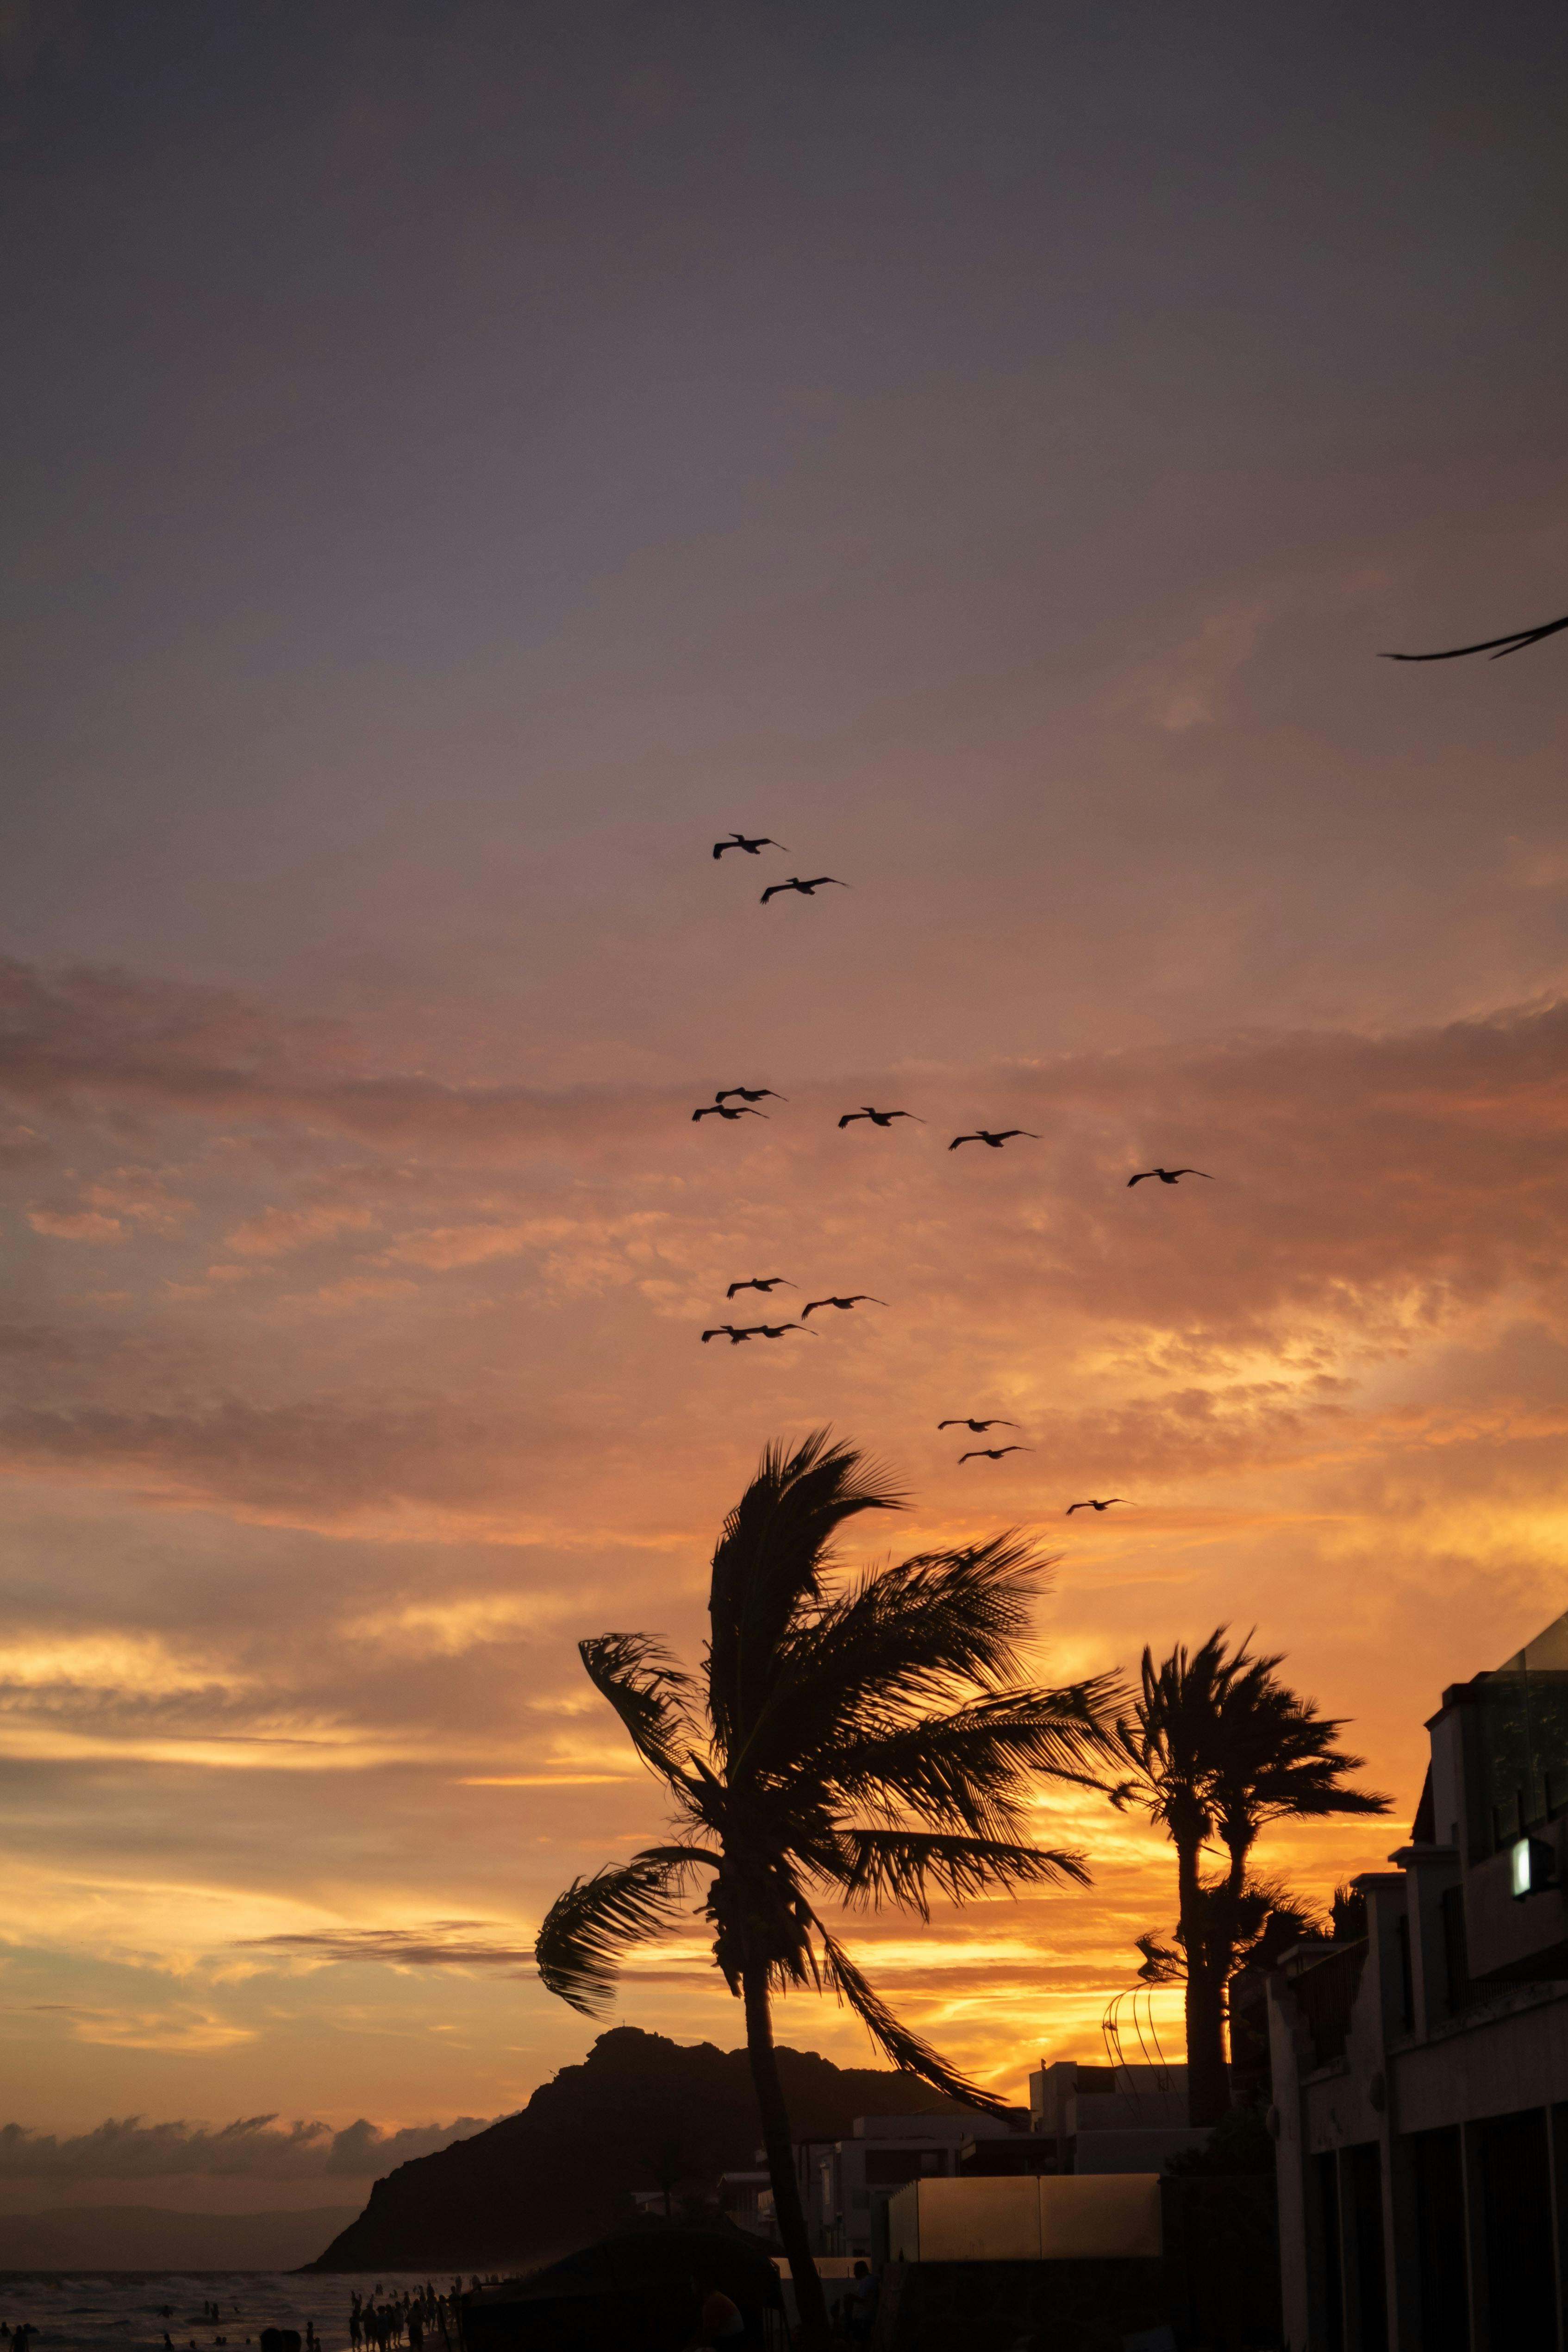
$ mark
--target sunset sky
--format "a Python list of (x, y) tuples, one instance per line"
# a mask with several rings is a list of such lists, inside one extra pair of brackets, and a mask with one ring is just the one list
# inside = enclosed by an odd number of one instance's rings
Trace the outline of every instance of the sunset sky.
[[(5, 799), (0, 882), (1, 1835), (0, 2203), (342, 2204), (437, 2126), (513, 2110), (596, 2031), (532, 1980), (532, 1933), (562, 1885), (660, 1829), (661, 1805), (577, 1664), (580, 1635), (640, 1628), (696, 1656), (714, 1533), (768, 1438), (828, 1422), (903, 1477), (910, 1512), (857, 1531), (858, 1561), (1019, 1525), (1060, 1559), (1039, 1608), (1037, 1674), (1065, 1680), (1229, 1622), (1350, 1727), (1395, 1814), (1272, 1839), (1262, 1857), (1315, 1901), (1404, 1838), (1437, 1697), (1567, 1608), (1568, 635), (1507, 659), (1409, 668), (1375, 659), (1544, 621), (1568, 608), (1568, 27), (1560, 9), (765, 1), (35, 0), (0, 14)], [(1100, 2013), (1176, 1908), (1169, 1850), (1131, 1819), (1041, 1790), (1040, 1834), (1090, 1856), (1092, 1891), (854, 1927), (869, 1972), (943, 2050), (1011, 2098), (1040, 2055), (1098, 2054)], [(734, 2047), (743, 2032), (694, 1928), (629, 1975), (618, 2020)], [(885, 1299), (773, 1344), (699, 1346), (731, 1279), (758, 1274)], [(66, 2149), (111, 2116), (222, 2126), (270, 2114), (250, 2137)], [(791, 1998), (779, 2038), (870, 2063), (848, 2014)], [(1007, 1415), (1030, 1451), (958, 1467), (957, 1413)], [(787, 1096), (728, 1127), (690, 1111), (739, 1082)], [(1038, 1130), (998, 1153), (946, 1143), (978, 1123)], [(853, 886), (758, 905), (761, 887), (797, 872)], [(732, 826), (790, 846), (713, 861)], [(864, 1101), (929, 1122), (836, 1127)], [(1125, 1187), (1156, 1160), (1216, 1180)]]

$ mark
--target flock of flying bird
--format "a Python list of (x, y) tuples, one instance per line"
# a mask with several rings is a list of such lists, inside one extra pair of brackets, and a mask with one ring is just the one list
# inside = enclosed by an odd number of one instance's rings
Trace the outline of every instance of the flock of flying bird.
[[(740, 1326), (727, 1322), (702, 1330), (702, 1343), (723, 1338), (733, 1347), (755, 1339), (776, 1339), (791, 1331), (819, 1336), (806, 1328), (812, 1314), (828, 1308), (847, 1312), (863, 1304), (886, 1305), (868, 1293), (820, 1297), (803, 1303), (798, 1319)], [(1388, 654), (1384, 658), (1408, 662), (1452, 659), (1484, 652), (1499, 658), (1568, 628), (1568, 614), (1545, 625), (1470, 645), (1426, 655)], [(755, 1108), (762, 1099), (788, 1100), (771, 1088), (739, 1087), (718, 1089), (713, 1101), (692, 1111), (694, 1123), (713, 1117), (730, 1123), (743, 1116), (768, 1117)], [(791, 892), (809, 898), (823, 887), (852, 887), (833, 876), (795, 877), (765, 887), (759, 902), (766, 907), (775, 896)], [(721, 861), (731, 849), (755, 858), (767, 847), (787, 852), (787, 846), (769, 836), (751, 836), (736, 830), (712, 846), (713, 860)], [(883, 1130), (898, 1118), (928, 1123), (912, 1111), (863, 1105), (838, 1118), (840, 1131), (862, 1119)], [(955, 1137), (947, 1147), (950, 1152), (971, 1141), (997, 1150), (1014, 1139), (1040, 1139), (1035, 1132), (1016, 1128), (994, 1131), (984, 1128)], [(1191, 1167), (1167, 1169), (1157, 1166), (1128, 1176), (1128, 1189), (1148, 1180), (1172, 1187), (1189, 1175), (1214, 1181), (1209, 1172)], [(938, 1431), (958, 1428), (982, 1437), (997, 1427), (1018, 1427), (1011, 1420), (962, 1416), (939, 1421)], [(747, 1289), (769, 1297), (776, 1287), (798, 1287), (781, 1275), (733, 1281), (727, 1286), (727, 1300)], [(969, 1448), (959, 1454), (959, 1465), (974, 1459), (998, 1460), (1014, 1452), (1035, 1450), (1020, 1442)], [(1066, 1517), (1086, 1508), (1100, 1515), (1126, 1497), (1081, 1499), (1067, 1507)]]
[[(702, 1344), (723, 1339), (733, 1347), (757, 1339), (776, 1340), (791, 1332), (818, 1337), (808, 1326), (811, 1315), (829, 1308), (846, 1313), (863, 1304), (886, 1305), (870, 1294), (831, 1295), (804, 1302), (797, 1318), (741, 1325), (727, 1320), (702, 1330)], [(717, 1089), (713, 1101), (692, 1110), (694, 1124), (713, 1117), (728, 1124), (745, 1116), (770, 1117), (756, 1107), (764, 1099), (789, 1101), (772, 1087), (735, 1086)], [(862, 1119), (883, 1130), (899, 1118), (927, 1124), (921, 1116), (903, 1108), (886, 1109), (864, 1103), (837, 1118), (840, 1131)], [(972, 1141), (998, 1150), (1011, 1139), (1040, 1139), (1036, 1132), (1017, 1128), (997, 1130), (983, 1128), (954, 1137), (947, 1147), (951, 1152)], [(787, 846), (769, 836), (750, 836), (734, 830), (728, 837), (713, 844), (712, 857), (719, 862), (730, 849), (756, 857), (766, 848), (784, 850)], [(760, 903), (766, 906), (773, 897), (789, 891), (809, 898), (823, 886), (851, 887), (828, 875), (809, 878), (797, 877), (764, 888)], [(798, 1287), (789, 1278), (776, 1275), (738, 1279), (727, 1285), (727, 1302), (748, 1290), (768, 1298), (778, 1287)], [(983, 1436), (997, 1427), (1017, 1427), (1011, 1421), (965, 1417), (940, 1421), (937, 1429), (960, 1428)], [(959, 1454), (959, 1465), (974, 1459), (999, 1460), (1013, 1452), (1035, 1450), (1017, 1442), (968, 1449)], [(1155, 1169), (1135, 1172), (1127, 1181), (1130, 1187), (1148, 1178), (1171, 1186), (1186, 1175), (1207, 1176), (1207, 1171)], [(1125, 1497), (1089, 1498), (1068, 1507), (1067, 1516), (1085, 1508), (1100, 1514)]]

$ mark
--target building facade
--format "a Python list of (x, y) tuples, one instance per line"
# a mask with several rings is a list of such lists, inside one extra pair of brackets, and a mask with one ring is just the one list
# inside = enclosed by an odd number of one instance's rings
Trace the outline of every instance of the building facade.
[(1008, 2136), (1014, 2126), (1006, 2119), (971, 2113), (947, 2111), (923, 2115), (856, 2117), (849, 2138), (798, 2144), (796, 2155), (813, 2250), (830, 2255), (885, 2259), (887, 2205), (896, 2190), (910, 2181), (956, 2177), (961, 2151), (968, 2143)]
[(1393, 1868), (1355, 1881), (1366, 1902), (1365, 1935), (1341, 1943), (1306, 1943), (1289, 1955), (1268, 1980), (1285, 2329), (1290, 2352), (1568, 2352), (1568, 1616), (1497, 1669), (1449, 1688), (1429, 1724), (1431, 1763), (1410, 1842), (1389, 1857)]
[(1099, 2064), (1068, 2060), (1041, 2068), (1029, 2077), (1030, 2133), (1055, 2141), (1058, 2169), (1063, 2173), (1158, 2173), (1170, 2155), (1207, 2142), (1207, 2131), (1189, 2127), (1185, 2063)]

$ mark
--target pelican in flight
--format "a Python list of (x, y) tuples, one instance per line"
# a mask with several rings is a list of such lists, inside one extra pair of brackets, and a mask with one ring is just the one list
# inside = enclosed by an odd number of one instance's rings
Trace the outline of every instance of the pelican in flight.
[(862, 1106), (861, 1109), (853, 1113), (842, 1115), (837, 1123), (841, 1130), (857, 1119), (865, 1118), (885, 1129), (894, 1118), (914, 1118), (918, 1123), (927, 1123), (918, 1116), (904, 1110), (882, 1111), (870, 1106)]
[(1133, 1188), (1139, 1181), (1156, 1177), (1163, 1184), (1173, 1185), (1183, 1176), (1197, 1175), (1207, 1181), (1214, 1181), (1207, 1171), (1199, 1171), (1194, 1168), (1183, 1168), (1172, 1171), (1157, 1168), (1149, 1171), (1140, 1171), (1128, 1178), (1128, 1189)]
[(1078, 1502), (1068, 1507), (1064, 1515), (1071, 1516), (1079, 1509), (1087, 1507), (1100, 1513), (1115, 1504), (1124, 1502), (1125, 1498), (1113, 1497), (1102, 1500), (1092, 1498)]
[(815, 1308), (831, 1307), (841, 1310), (849, 1310), (860, 1303), (887, 1303), (868, 1294), (856, 1294), (849, 1297), (831, 1297), (814, 1300), (806, 1304), (802, 1309), (802, 1322)]
[(757, 856), (762, 846), (777, 846), (785, 851), (788, 846), (767, 836), (747, 837), (733, 829), (730, 837), (713, 845), (713, 857), (718, 861), (728, 849), (738, 848), (749, 855)]
[(764, 1294), (770, 1294), (772, 1288), (781, 1284), (785, 1286), (798, 1286), (784, 1277), (753, 1278), (729, 1283), (727, 1291), (727, 1298), (732, 1298), (740, 1291), (750, 1288)]
[(1031, 1139), (1041, 1139), (1031, 1131), (1016, 1129), (992, 1131), (982, 1129), (955, 1138), (948, 1147), (950, 1150), (967, 1141), (977, 1140), (994, 1149), (1000, 1149), (1005, 1141), (1015, 1137), (1028, 1137)]
[(954, 1425), (963, 1427), (974, 1433), (986, 1433), (993, 1426), (1018, 1426), (1017, 1423), (998, 1418), (982, 1420), (964, 1417), (941, 1420), (937, 1425), (939, 1431)]
[(1550, 623), (1532, 628), (1520, 630), (1497, 638), (1458, 647), (1422, 654), (1387, 653), (1379, 657), (1406, 662), (1420, 662), (1457, 658), (1488, 651), (1495, 659), (1540, 641), (1552, 635), (1568, 628), (1568, 614)]
[(716, 1105), (722, 1105), (732, 1097), (737, 1097), (749, 1105), (764, 1097), (789, 1100), (768, 1087), (749, 1088), (743, 1087), (735, 1087), (716, 1091), (715, 1101)]
[(704, 1344), (716, 1337), (727, 1337), (733, 1346), (749, 1339), (757, 1327), (737, 1327), (727, 1324), (705, 1329), (700, 1336)]
[(996, 1460), (1013, 1451), (1036, 1449), (1018, 1444), (1011, 1444), (999, 1447), (970, 1450), (958, 1456), (960, 1465), (970, 1458), (986, 1458)]
[(758, 1116), (765, 1118), (768, 1116), (746, 1106), (732, 1106), (721, 1101), (695, 1109), (692, 1115), (694, 1123), (705, 1117), (716, 1115), (727, 1121), (732, 1121), (744, 1115)]
[(792, 877), (781, 884), (768, 887), (761, 895), (760, 903), (766, 906), (773, 896), (791, 890), (800, 895), (810, 897), (821, 887), (830, 884), (839, 887), (852, 887), (839, 881), (837, 877), (824, 876), (810, 879)]

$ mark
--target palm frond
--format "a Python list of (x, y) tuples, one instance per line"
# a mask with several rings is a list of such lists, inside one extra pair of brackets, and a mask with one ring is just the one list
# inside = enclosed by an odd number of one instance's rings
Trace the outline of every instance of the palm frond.
[(882, 2051), (895, 2067), (913, 2073), (942, 2093), (964, 2104), (994, 2115), (1006, 2113), (1005, 2103), (979, 2088), (950, 2065), (920, 2036), (895, 2017), (834, 1937), (817, 1922), (824, 1950), (825, 1972), (841, 1997), (861, 2019)]
[(955, 1902), (1035, 1885), (1091, 1884), (1082, 1855), (992, 1839), (851, 1827), (839, 1832), (844, 1864), (839, 1888), (848, 1907), (876, 1908), (886, 1903), (912, 1909), (928, 1920), (931, 1890)]
[(1019, 1643), (1029, 1630), (1033, 1602), (1051, 1563), (1026, 1540), (1009, 1533), (961, 1549), (919, 1555), (862, 1577), (851, 1591), (810, 1614), (798, 1615), (779, 1643), (778, 1675), (768, 1704), (747, 1735), (745, 1752), (747, 1762), (765, 1769), (776, 1758), (851, 1737), (868, 1710), (882, 1714), (926, 1704), (959, 1689), (1001, 1689), (1017, 1673)]
[(720, 1856), (705, 1849), (670, 1846), (647, 1849), (622, 1864), (607, 1865), (589, 1877), (577, 1879), (553, 1904), (536, 1938), (535, 1958), (541, 1983), (586, 2016), (601, 2015), (613, 1996), (621, 1957), (628, 1948), (677, 1923), (675, 1905), (692, 1873), (700, 1868), (718, 1869)]
[(608, 1633), (580, 1642), (578, 1650), (591, 1683), (616, 1712), (643, 1760), (668, 1780), (679, 1773), (682, 1753), (699, 1735), (688, 1696), (694, 1687), (692, 1677), (674, 1666), (668, 1652), (651, 1636), (629, 1633)]
[(1105, 1675), (1062, 1689), (1007, 1691), (959, 1706), (945, 1716), (922, 1717), (886, 1727), (818, 1758), (800, 1759), (800, 1772), (817, 1772), (842, 1802), (873, 1806), (889, 1817), (901, 1806), (935, 1827), (1016, 1840), (1037, 1778), (1041, 1776), (1099, 1790), (1105, 1785), (1099, 1768), (1108, 1756), (1106, 1716), (1122, 1693), (1116, 1677)]
[(904, 1498), (877, 1466), (850, 1445), (832, 1443), (828, 1429), (813, 1432), (790, 1452), (779, 1443), (767, 1447), (757, 1475), (726, 1521), (714, 1557), (711, 1586), (708, 1704), (716, 1745), (727, 1758), (760, 1714), (778, 1674), (778, 1647), (797, 1611), (818, 1601), (835, 1531), (848, 1518), (862, 1511), (902, 1508)]

